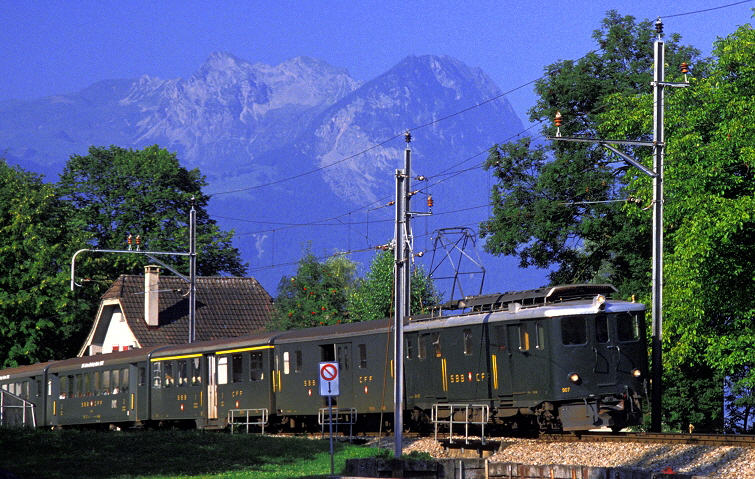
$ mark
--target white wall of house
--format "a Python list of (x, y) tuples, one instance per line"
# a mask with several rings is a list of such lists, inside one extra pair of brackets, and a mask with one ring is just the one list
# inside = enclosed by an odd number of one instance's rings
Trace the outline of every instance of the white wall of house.
[(102, 347), (102, 353), (109, 353), (116, 350), (120, 351), (137, 347), (137, 342), (135, 337), (130, 329), (121, 312), (117, 307), (113, 311)]

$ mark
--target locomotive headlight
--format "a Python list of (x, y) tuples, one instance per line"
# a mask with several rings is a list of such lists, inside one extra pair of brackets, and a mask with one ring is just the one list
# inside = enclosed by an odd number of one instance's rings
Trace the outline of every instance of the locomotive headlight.
[(638, 379), (642, 377), (642, 373), (641, 370), (637, 369), (635, 369), (631, 371), (632, 376)]
[(576, 373), (570, 373), (568, 377), (570, 381), (577, 385), (581, 383), (582, 380), (580, 376)]

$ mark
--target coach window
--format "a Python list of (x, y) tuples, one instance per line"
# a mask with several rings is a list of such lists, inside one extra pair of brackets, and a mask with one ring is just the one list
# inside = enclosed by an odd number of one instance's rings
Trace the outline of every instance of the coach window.
[(232, 382), (237, 383), (243, 381), (243, 362), (242, 355), (239, 353), (235, 354), (232, 354), (231, 358), (232, 366)]
[(97, 395), (101, 395), (101, 375), (100, 371), (95, 371), (94, 374), (94, 395), (99, 396)]
[[(164, 361), (164, 387), (168, 388), (174, 386), (175, 381), (174, 370), (172, 361)], [(118, 382), (114, 378), (114, 383)]]
[(125, 368), (121, 370), (121, 393), (128, 393), (129, 389), (129, 368)]
[(162, 363), (158, 361), (152, 363), (153, 388), (160, 388), (162, 384)]
[(190, 362), (191, 371), (191, 375), (192, 385), (201, 385), (202, 381), (201, 374), (201, 366), (200, 357), (192, 358)]
[(59, 383), (60, 388), (59, 393), (59, 399), (64, 399), (67, 397), (68, 389), (68, 380), (67, 376), (63, 376), (59, 378), (60, 385)]
[(39, 397), (43, 395), (42, 382), (42, 380), (41, 379), (37, 379), (36, 382), (36, 396)]
[(67, 396), (70, 398), (74, 397), (74, 376), (70, 375), (67, 378), (68, 387), (67, 388)]
[[(112, 394), (118, 394), (121, 392), (120, 389), (120, 371), (116, 369), (111, 371), (111, 378)], [(166, 370), (167, 372), (167, 367)]]
[(250, 381), (259, 381), (264, 378), (263, 367), (263, 357), (262, 353), (254, 352), (250, 354)]
[(83, 375), (81, 374), (76, 374), (75, 376), (76, 386), (75, 384), (76, 393), (76, 397), (82, 397), (83, 393)]
[(640, 336), (640, 330), (638, 317), (635, 315), (631, 315), (627, 313), (618, 313), (616, 317), (618, 336), (618, 340), (622, 342), (630, 342), (639, 340)]
[(286, 351), (287, 352), (283, 352), (283, 373), (285, 374), (289, 374), (290, 372), (290, 353)]
[(222, 356), (218, 358), (217, 371), (217, 384), (228, 384), (228, 356)]
[[(294, 352), (295, 356), (295, 367), (294, 372), (299, 373), (302, 371), (303, 363), (303, 359), (302, 352), (301, 350), (297, 350)], [(261, 353), (260, 356), (261, 358)]]
[(562, 317), (561, 324), (562, 343), (565, 345), (579, 345), (586, 344), (587, 340), (585, 317), (581, 316)]
[(536, 346), (535, 344), (536, 349), (544, 349), (545, 345), (545, 330), (541, 322), (535, 323), (536, 333)]
[(111, 371), (107, 370), (102, 372), (102, 392), (105, 396), (106, 395), (110, 394), (110, 372)]
[(440, 332), (434, 332), (433, 334), (432, 332), (433, 340), (432, 338), (435, 357), (442, 357), (441, 343), (441, 339)]
[(599, 315), (595, 317), (595, 338), (597, 343), (603, 344), (609, 342), (608, 321), (606, 315)]
[(177, 386), (182, 387), (188, 386), (187, 365), (187, 360), (183, 359), (177, 361), (177, 367), (176, 371), (177, 375)]
[(420, 359), (425, 359), (427, 356), (427, 341), (429, 334), (425, 333), (425, 334), (419, 334), (418, 357)]
[(144, 386), (146, 383), (146, 371), (144, 367), (139, 367), (138, 370), (138, 386)]
[(464, 354), (469, 355), (473, 354), (472, 347), (472, 329), (463, 329), (463, 340)]
[(367, 368), (367, 349), (366, 344), (360, 344), (358, 345), (359, 355), (359, 369), (363, 369)]

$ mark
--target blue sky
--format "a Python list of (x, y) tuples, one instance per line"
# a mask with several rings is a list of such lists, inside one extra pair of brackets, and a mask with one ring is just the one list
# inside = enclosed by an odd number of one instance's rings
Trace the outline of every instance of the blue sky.
[[(591, 36), (609, 9), (641, 19), (663, 17), (666, 33), (682, 33), (683, 41), (709, 54), (716, 38), (728, 35), (740, 25), (751, 22), (755, 0), (614, 1), (480, 0), (465, 2), (446, 0), (348, 0), (309, 1), (229, 0), (202, 1), (192, 0), (0, 0), (0, 101), (12, 99), (28, 100), (56, 94), (77, 92), (101, 80), (135, 78), (145, 75), (162, 78), (188, 77), (215, 51), (227, 51), (247, 61), (276, 65), (295, 56), (311, 56), (348, 69), (355, 80), (369, 80), (391, 68), (408, 55), (447, 54), (487, 73), (504, 92), (515, 90), (507, 97), (523, 122), (527, 123), (527, 111), (536, 101), (531, 86), (521, 88), (542, 75), (544, 67), (561, 59), (578, 59), (596, 47)], [(492, 287), (499, 291), (537, 287), (545, 283), (545, 271), (519, 271), (517, 280), (505, 287)], [(272, 294), (281, 275), (294, 273), (294, 265), (252, 273), (256, 276), (266, 275), (265, 286)], [(495, 268), (504, 276), (515, 273), (516, 263), (510, 260)], [(313, 238), (311, 230), (301, 231), (302, 238)]]
[[(103, 79), (135, 78), (145, 74), (162, 78), (187, 77), (214, 51), (226, 51), (248, 61), (275, 65), (298, 55), (312, 56), (347, 69), (356, 80), (369, 80), (393, 66), (409, 54), (448, 54), (487, 72), (505, 92), (540, 77), (544, 66), (561, 59), (577, 59), (595, 47), (590, 35), (610, 8), (639, 19), (665, 17), (666, 32), (680, 32), (686, 42), (708, 53), (715, 39), (733, 32), (737, 26), (751, 21), (754, 1), (689, 15), (671, 16), (734, 4), (740, 0), (631, 1), (477, 0), (470, 2), (443, 0), (356, 0), (302, 1), (282, 0), (150, 1), (83, 0), (0, 0), (0, 100), (37, 98), (51, 94), (75, 92)], [(510, 94), (509, 99), (523, 121), (534, 99), (529, 87)]]

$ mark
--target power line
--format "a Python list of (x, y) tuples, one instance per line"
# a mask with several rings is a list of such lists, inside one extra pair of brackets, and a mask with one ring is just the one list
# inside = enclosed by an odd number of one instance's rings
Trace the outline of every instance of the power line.
[(689, 15), (707, 12), (717, 10), (734, 6), (739, 5), (753, 1), (754, 0), (744, 0), (737, 2), (716, 7), (713, 7), (705, 9), (676, 14), (661, 16), (661, 18), (670, 18)]

